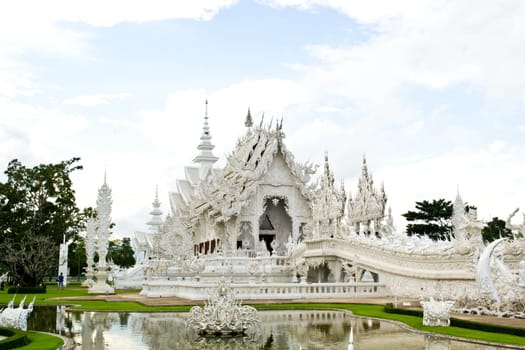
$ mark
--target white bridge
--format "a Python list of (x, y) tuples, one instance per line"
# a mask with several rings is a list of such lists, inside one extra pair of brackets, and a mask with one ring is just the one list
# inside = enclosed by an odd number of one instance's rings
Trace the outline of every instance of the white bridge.
[[(475, 266), (479, 252), (474, 247), (451, 242), (430, 242), (408, 237), (402, 242), (386, 244), (385, 240), (355, 236), (347, 240), (331, 239), (310, 240), (296, 245), (289, 256), (253, 256), (249, 251), (239, 251), (233, 256), (226, 257), (218, 254), (204, 255), (185, 265), (167, 261), (158, 261), (152, 264), (157, 270), (147, 272), (141, 294), (150, 297), (163, 297), (174, 296), (199, 300), (205, 300), (222, 275), (229, 279), (238, 297), (245, 300), (260, 299), (331, 299), (400, 296), (425, 298), (437, 294), (457, 298), (477, 290), (475, 279)], [(519, 262), (508, 259), (511, 264)]]

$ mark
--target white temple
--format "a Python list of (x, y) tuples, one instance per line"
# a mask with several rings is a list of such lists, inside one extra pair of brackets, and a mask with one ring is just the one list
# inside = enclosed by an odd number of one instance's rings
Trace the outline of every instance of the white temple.
[[(383, 185), (376, 189), (364, 157), (357, 191), (352, 195), (336, 184), (326, 155), (319, 176), (315, 165), (299, 163), (286, 147), (282, 121), (274, 125), (254, 124), (249, 110), (245, 120), (246, 132), (241, 136), (223, 168), (214, 167), (218, 159), (214, 154), (206, 102), (204, 124), (197, 155), (185, 169), (185, 178), (177, 180), (177, 191), (169, 194), (171, 211), (164, 223), (160, 221), (158, 197), (155, 198), (151, 232), (137, 235), (134, 245), (144, 250), (144, 271), (141, 294), (150, 297), (178, 296), (193, 299), (206, 299), (211, 289), (224, 277), (228, 278), (239, 297), (245, 299), (339, 298), (377, 296), (415, 297), (426, 298), (436, 296), (455, 299), (480, 296), (476, 278), (476, 264), (483, 248), (480, 223), (473, 213), (466, 213), (458, 197), (454, 219), (456, 239), (449, 241), (433, 241), (425, 237), (411, 237), (395, 233), (390, 208), (386, 214), (387, 196)], [(524, 259), (525, 240), (505, 242), (505, 263), (516, 276), (519, 272), (519, 262)]]

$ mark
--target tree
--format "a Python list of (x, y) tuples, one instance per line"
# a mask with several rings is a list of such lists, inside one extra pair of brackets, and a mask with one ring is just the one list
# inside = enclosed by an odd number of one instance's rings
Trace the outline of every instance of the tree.
[(131, 246), (130, 238), (126, 237), (121, 240), (109, 241), (109, 247), (108, 256), (113, 262), (115, 264), (122, 268), (128, 268), (134, 265), (135, 261), (134, 252)]
[(453, 212), (453, 206), (451, 202), (444, 199), (440, 199), (438, 200), (416, 202), (416, 211), (409, 211), (403, 214), (402, 215), (410, 222), (415, 222), (407, 225), (406, 231), (409, 236), (418, 234), (421, 235), (426, 235), (434, 240), (441, 240), (450, 238), (453, 230), (451, 220)]
[[(83, 226), (84, 219), (75, 202), (75, 196), (70, 175), (73, 171), (83, 168), (77, 164), (80, 158), (74, 158), (55, 164), (43, 164), (30, 168), (25, 167), (21, 162), (15, 159), (10, 162), (6, 171), (7, 179), (6, 183), (0, 183), (0, 246), (4, 249), (0, 255), (0, 263), (7, 265), (15, 281), (23, 285), (33, 286), (42, 282), (45, 275), (54, 272), (58, 259), (58, 246), (65, 234), (66, 239), (75, 238)], [(46, 257), (38, 261), (42, 268), (29, 268), (23, 264), (29, 264), (40, 256), (40, 249), (35, 249), (40, 245), (47, 249)], [(11, 256), (13, 254), (24, 257), (18, 260)]]
[(489, 242), (493, 241), (497, 239), (506, 237), (513, 238), (513, 234), (511, 230), (506, 227), (506, 221), (502, 220), (495, 216), (491, 221), (487, 222), (486, 226), (482, 230), (482, 237), (485, 242)]
[(27, 235), (24, 239), (17, 241), (12, 237), (6, 238), (0, 245), (0, 251), (5, 255), (1, 258), (7, 266), (13, 277), (13, 281), (15, 285), (24, 285), (35, 286), (43, 283), (43, 277), (47, 276), (54, 272), (56, 264), (50, 264), (48, 260), (57, 260), (52, 258), (58, 255), (58, 246), (52, 241), (51, 237), (40, 235)]
[(68, 265), (70, 273), (70, 276), (75, 276), (79, 277), (84, 271), (87, 265), (87, 262), (85, 246), (85, 239), (79, 235), (76, 240), (69, 245), (68, 250)]

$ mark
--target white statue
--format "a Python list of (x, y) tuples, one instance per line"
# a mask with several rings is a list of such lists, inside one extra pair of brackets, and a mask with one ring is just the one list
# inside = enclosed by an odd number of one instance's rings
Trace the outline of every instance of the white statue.
[(99, 259), (95, 271), (96, 282), (89, 288), (88, 293), (93, 294), (109, 294), (114, 293), (114, 289), (106, 283), (109, 273), (106, 258), (108, 250), (111, 219), (111, 209), (112, 203), (111, 194), (111, 190), (106, 182), (106, 175), (105, 175), (103, 184), (98, 191), (97, 202), (97, 214), (96, 218), (97, 238), (97, 251)]
[(65, 236), (64, 234), (63, 242), (63, 243), (60, 244), (59, 253), (59, 264), (58, 271), (60, 276), (60, 273), (63, 277), (62, 286), (65, 287), (67, 286), (68, 274), (68, 247), (71, 243), (72, 241), (65, 242)]
[(428, 326), (450, 326), (450, 312), (454, 304), (454, 301), (447, 300), (443, 300), (439, 301), (435, 300), (431, 297), (429, 301), (422, 301), (420, 302), (423, 307), (423, 325)]
[(32, 301), (25, 310), (24, 307), (24, 303), (27, 297), (24, 297), (17, 308), (14, 308), (14, 302), (16, 294), (9, 303), (7, 308), (2, 310), (0, 314), (0, 327), (14, 328), (22, 330), (27, 332), (27, 321), (33, 309), (34, 302), (36, 297), (34, 297)]
[(505, 238), (501, 238), (497, 240), (490, 243), (485, 249), (480, 256), (477, 266), (476, 271), (476, 279), (481, 292), (484, 296), (489, 298), (494, 301), (500, 302), (500, 298), (494, 284), (492, 276), (491, 267), (491, 259), (495, 249), (501, 243), (505, 240)]
[(250, 306), (241, 306), (241, 302), (236, 299), (234, 291), (227, 283), (223, 277), (215, 290), (214, 289), (208, 301), (202, 309), (200, 306), (195, 306), (190, 310), (187, 325), (191, 329), (202, 335), (232, 335), (241, 334), (256, 335), (260, 332), (257, 310)]

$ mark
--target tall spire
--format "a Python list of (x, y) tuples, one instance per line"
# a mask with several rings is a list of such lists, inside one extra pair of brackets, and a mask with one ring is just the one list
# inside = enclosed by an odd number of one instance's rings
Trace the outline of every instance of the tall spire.
[(362, 172), (364, 175), (365, 173), (367, 177), (368, 176), (368, 172), (366, 159), (366, 155), (364, 154), (363, 155), (362, 168)]
[(253, 126), (253, 122), (250, 110), (250, 108), (248, 108), (247, 116), (246, 117), (245, 121), (245, 125), (247, 128), (251, 128)]
[(97, 244), (99, 259), (99, 266), (104, 267), (106, 266), (106, 258), (108, 250), (109, 238), (111, 224), (112, 198), (112, 192), (106, 181), (106, 173), (105, 171), (103, 185), (99, 188), (96, 202), (97, 206), (97, 221), (98, 225), (97, 230), (98, 241)]
[(159, 232), (160, 230), (160, 226), (162, 225), (163, 221), (161, 217), (162, 216), (162, 212), (160, 209), (161, 204), (158, 197), (158, 186), (157, 184), (155, 198), (152, 204), (153, 208), (154, 209), (150, 212), (151, 218), (147, 223), (150, 227), (152, 231)]
[(202, 181), (208, 174), (213, 165), (218, 159), (212, 152), (215, 146), (211, 142), (211, 136), (209, 124), (208, 109), (208, 101), (206, 98), (205, 105), (205, 112), (204, 121), (203, 132), (200, 138), (201, 141), (197, 148), (201, 152), (193, 160), (194, 163), (198, 163), (200, 166), (199, 175)]

